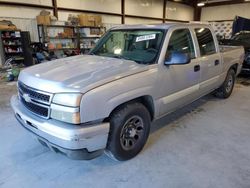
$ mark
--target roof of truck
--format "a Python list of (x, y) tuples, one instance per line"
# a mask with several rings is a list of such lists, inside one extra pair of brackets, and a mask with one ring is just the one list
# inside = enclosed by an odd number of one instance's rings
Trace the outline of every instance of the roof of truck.
[(173, 22), (173, 23), (157, 24), (150, 24), (146, 25), (142, 24), (138, 25), (123, 25), (117, 26), (112, 28), (112, 30), (129, 29), (146, 29), (144, 28), (151, 29), (162, 29), (166, 30), (170, 28), (170, 27), (177, 26), (198, 26), (196, 27), (207, 26), (205, 27), (210, 26), (206, 24), (194, 23), (187, 23)]

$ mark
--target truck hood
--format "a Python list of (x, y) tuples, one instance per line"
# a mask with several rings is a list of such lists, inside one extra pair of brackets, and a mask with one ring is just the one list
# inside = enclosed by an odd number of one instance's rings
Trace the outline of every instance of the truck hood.
[(91, 89), (102, 85), (109, 82), (134, 74), (148, 70), (148, 66), (144, 65), (140, 65), (133, 61), (121, 59), (105, 57), (90, 55), (77, 55), (79, 56), (70, 57), (56, 60), (44, 63), (27, 68), (22, 71), (19, 76), (19, 81), (20, 81), (29, 86), (38, 89), (42, 91), (46, 91), (51, 93), (70, 92), (80, 92), (84, 93)]

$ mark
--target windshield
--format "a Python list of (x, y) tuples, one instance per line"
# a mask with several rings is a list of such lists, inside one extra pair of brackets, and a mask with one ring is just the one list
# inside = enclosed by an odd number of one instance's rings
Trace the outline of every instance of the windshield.
[(163, 30), (115, 30), (109, 32), (100, 40), (95, 48), (91, 50), (90, 54), (108, 57), (119, 58), (123, 59), (132, 60), (138, 63), (147, 64), (154, 63), (159, 53), (163, 37)]

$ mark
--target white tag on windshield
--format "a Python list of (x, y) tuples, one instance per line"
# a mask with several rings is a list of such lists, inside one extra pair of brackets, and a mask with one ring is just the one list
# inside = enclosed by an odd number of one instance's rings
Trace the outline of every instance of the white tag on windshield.
[(136, 38), (136, 42), (144, 41), (147, 40), (151, 40), (156, 38), (156, 34), (150, 34), (152, 35), (148, 35), (140, 36)]

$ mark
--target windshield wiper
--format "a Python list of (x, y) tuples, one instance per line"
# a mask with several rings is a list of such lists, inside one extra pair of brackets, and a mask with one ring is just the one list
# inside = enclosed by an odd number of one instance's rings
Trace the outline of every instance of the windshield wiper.
[(114, 58), (123, 59), (133, 61), (139, 64), (145, 64), (143, 61), (135, 60), (128, 57), (127, 57), (120, 55), (111, 56)]
[(127, 57), (120, 55), (116, 55), (112, 57), (122, 59), (129, 60), (131, 60), (134, 61), (128, 57)]

